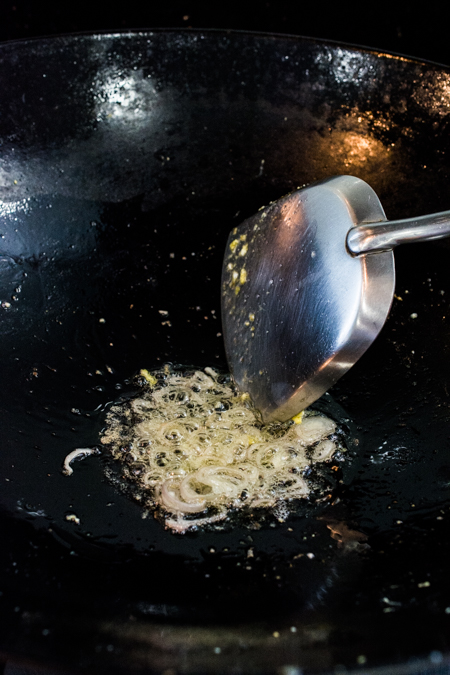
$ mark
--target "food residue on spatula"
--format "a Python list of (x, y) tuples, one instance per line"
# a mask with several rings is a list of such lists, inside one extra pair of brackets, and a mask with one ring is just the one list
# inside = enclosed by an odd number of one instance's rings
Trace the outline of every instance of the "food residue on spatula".
[(264, 425), (253, 408), (248, 395), (240, 393), (229, 375), (222, 375), (210, 368), (203, 370), (179, 370), (166, 366), (158, 371), (141, 370), (142, 392), (134, 398), (112, 406), (108, 413), (101, 441), (110, 451), (114, 459), (121, 463), (124, 482), (134, 488), (134, 496), (171, 530), (181, 532), (226, 519), (231, 512), (241, 511), (271, 510), (281, 521), (289, 514), (291, 504), (310, 495), (312, 487), (306, 475), (313, 464), (331, 461), (339, 447), (335, 422), (315, 411), (306, 411), (288, 422)]

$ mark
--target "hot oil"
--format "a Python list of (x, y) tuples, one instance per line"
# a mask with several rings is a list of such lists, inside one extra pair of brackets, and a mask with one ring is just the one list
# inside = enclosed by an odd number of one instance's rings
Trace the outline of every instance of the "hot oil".
[[(243, 202), (239, 194), (235, 204), (219, 204), (214, 214), (214, 232), (210, 232), (211, 209), (198, 210), (190, 204), (190, 217), (197, 227), (187, 226), (185, 203), (150, 214), (144, 211), (139, 199), (94, 211), (78, 200), (53, 205), (52, 214), (77, 214), (74, 231), (89, 229), (89, 237), (77, 236), (69, 255), (55, 247), (45, 256), (45, 246), (13, 264), (29, 266), (17, 301), (6, 308), (2, 346), (8, 387), (2, 391), (2, 406), (8, 415), (9, 427), (2, 430), (2, 505), (63, 543), (69, 553), (90, 561), (134, 560), (146, 579), (150, 570), (165, 583), (148, 590), (149, 599), (180, 604), (190, 597), (186, 584), (174, 583), (174, 579), (193, 578), (197, 589), (209, 584), (208, 597), (214, 597), (213, 580), (225, 604), (237, 591), (255, 608), (262, 586), (273, 598), (272, 613), (282, 592), (294, 602), (305, 592), (305, 581), (315, 578), (310, 587), (320, 586), (333, 565), (337, 546), (326, 523), (317, 517), (335, 507), (330, 502), (345, 498), (345, 489), (354, 474), (355, 460), (354, 431), (344, 412), (326, 396), (315, 409), (336, 420), (341, 444), (348, 447), (335, 472), (331, 466), (316, 467), (306, 479), (309, 486), (318, 485), (312, 498), (289, 503), (289, 517), (282, 508), (257, 521), (245, 509), (233, 511), (224, 526), (173, 536), (154, 517), (141, 518), (146, 509), (110, 482), (104, 473), (114, 464), (110, 456), (92, 456), (73, 463), (74, 475), (65, 477), (61, 470), (65, 456), (78, 447), (98, 447), (106, 414), (112, 403), (139, 395), (140, 388), (126, 378), (144, 366), (151, 369), (169, 359), (183, 363), (211, 364), (215, 369), (225, 367), (220, 321), (220, 265), (229, 225)], [(28, 216), (42, 220), (37, 206)], [(260, 195), (248, 209), (252, 213), (261, 201)], [(114, 587), (128, 583), (121, 575)], [(190, 607), (199, 600), (195, 592)], [(204, 555), (212, 547), (218, 553)], [(208, 246), (202, 238), (208, 232)]]
[(167, 366), (151, 373), (143, 369), (140, 380), (141, 391), (133, 397), (113, 405), (106, 416), (106, 425), (101, 440), (114, 459), (121, 463), (120, 478), (114, 465), (108, 468), (108, 477), (140, 503), (145, 513), (157, 516), (166, 528), (181, 533), (209, 525), (221, 529), (228, 528), (231, 521), (256, 529), (269, 517), (283, 523), (292, 512), (296, 513), (300, 501), (317, 504), (329, 500), (342, 475), (342, 466), (352, 465), (353, 457), (348, 451), (343, 432), (326, 414), (311, 410), (286, 423), (262, 425), (248, 398), (237, 390), (230, 377), (207, 367), (204, 372)]
[[(185, 202), (149, 215), (139, 197), (117, 206), (67, 198), (32, 199), (26, 213), (12, 214), (5, 226), (1, 252), (2, 300), (1, 346), (4, 382), (0, 404), (9, 425), (2, 425), (1, 469), (5, 484), (0, 503), (12, 513), (43, 513), (41, 524), (44, 528), (57, 524), (70, 533), (106, 542), (124, 542), (143, 549), (153, 545), (157, 537), (149, 523), (143, 524), (139, 509), (113, 490), (105, 479), (101, 461), (94, 457), (77, 463), (74, 475), (65, 479), (60, 472), (64, 457), (77, 447), (93, 447), (99, 442), (104, 406), (117, 398), (123, 388), (128, 390), (127, 379), (143, 362), (155, 364), (171, 355), (185, 358), (200, 346), (199, 333), (205, 337), (200, 348), (209, 362), (224, 359), (220, 329), (220, 298), (211, 293), (219, 255), (213, 235), (208, 250), (197, 231), (181, 234), (180, 222), (187, 223)], [(37, 235), (26, 242), (18, 235), (18, 226)], [(216, 215), (217, 235), (220, 239), (220, 221), (230, 216)], [(80, 520), (79, 526), (65, 517), (74, 512)], [(177, 230), (179, 238), (168, 237), (172, 228)], [(55, 236), (63, 230), (65, 241)], [(172, 287), (180, 289), (174, 299)], [(203, 275), (194, 274), (199, 265)]]

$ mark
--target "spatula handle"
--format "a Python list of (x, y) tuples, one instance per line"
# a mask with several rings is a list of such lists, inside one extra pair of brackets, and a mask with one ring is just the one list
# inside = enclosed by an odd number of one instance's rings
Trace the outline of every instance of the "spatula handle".
[(450, 211), (446, 211), (419, 217), (392, 221), (384, 221), (377, 223), (362, 224), (349, 230), (347, 237), (347, 249), (354, 255), (386, 250), (390, 250), (400, 244), (444, 238), (450, 236)]

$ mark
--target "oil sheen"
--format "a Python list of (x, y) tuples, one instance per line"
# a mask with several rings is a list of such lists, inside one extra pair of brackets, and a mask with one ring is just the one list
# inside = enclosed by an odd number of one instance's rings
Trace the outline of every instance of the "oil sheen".
[(341, 450), (334, 421), (320, 413), (306, 411), (288, 422), (263, 425), (247, 394), (239, 392), (229, 375), (220, 374), (208, 367), (204, 371), (175, 369), (167, 365), (159, 371), (141, 371), (141, 391), (133, 399), (113, 405), (109, 410), (101, 440), (121, 466), (124, 481), (138, 489), (134, 493), (142, 504), (164, 522), (166, 528), (180, 533), (226, 519), (231, 512), (273, 510), (283, 518), (288, 514), (292, 502), (310, 497), (311, 485), (307, 477), (312, 464), (331, 462), (337, 450)]

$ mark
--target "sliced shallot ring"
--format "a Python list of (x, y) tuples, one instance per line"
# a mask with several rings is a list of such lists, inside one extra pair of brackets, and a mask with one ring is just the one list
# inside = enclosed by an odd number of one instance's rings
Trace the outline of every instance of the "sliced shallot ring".
[(295, 425), (295, 431), (301, 443), (307, 446), (326, 437), (335, 431), (336, 425), (333, 420), (330, 419), (321, 415), (310, 415), (312, 416), (305, 417), (300, 425)]
[(224, 466), (212, 466), (199, 469), (196, 473), (196, 477), (198, 481), (206, 485), (210, 486), (215, 494), (224, 494), (228, 497), (236, 497), (238, 491), (241, 491), (241, 486), (232, 481), (245, 482), (245, 477), (243, 472), (235, 468)]
[(217, 522), (226, 518), (227, 514), (226, 510), (208, 517), (200, 518), (193, 520), (188, 520), (183, 518), (173, 519), (168, 518), (165, 522), (166, 529), (169, 529), (180, 534), (183, 534), (190, 529), (196, 529), (199, 527)]
[(336, 444), (332, 440), (326, 439), (319, 443), (314, 449), (313, 455), (312, 457), (314, 462), (322, 462), (330, 460), (334, 454), (336, 450)]
[(227, 473), (230, 475), (235, 475), (235, 477), (241, 477), (242, 474), (237, 467), (228, 466), (224, 465), (216, 465), (212, 466), (204, 467), (198, 470), (197, 475), (199, 479), (203, 482), (203, 478), (212, 474), (223, 472)]
[(195, 490), (191, 488), (190, 483), (193, 480), (197, 478), (195, 474), (190, 474), (181, 481), (179, 489), (181, 498), (188, 503), (199, 503), (199, 500), (207, 501), (198, 494)]
[(260, 473), (256, 466), (248, 462), (244, 462), (234, 466), (237, 470), (242, 472), (245, 476), (247, 481), (254, 483), (258, 480)]
[(193, 502), (185, 502), (178, 498), (170, 488), (170, 484), (173, 483), (173, 479), (167, 479), (161, 487), (161, 498), (164, 505), (167, 509), (177, 512), (186, 513), (196, 513), (204, 510), (206, 505), (206, 500), (202, 499), (195, 503)]
[(63, 473), (66, 475), (70, 475), (74, 472), (70, 465), (73, 460), (79, 457), (83, 457), (88, 456), (92, 454), (98, 454), (99, 452), (98, 448), (80, 448), (76, 449), (67, 455), (63, 463)]

